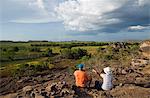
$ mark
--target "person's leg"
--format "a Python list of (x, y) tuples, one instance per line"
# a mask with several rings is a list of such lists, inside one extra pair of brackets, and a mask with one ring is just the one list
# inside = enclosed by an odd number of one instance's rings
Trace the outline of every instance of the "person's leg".
[(102, 87), (102, 82), (96, 80), (95, 83), (95, 89), (100, 90), (102, 90), (101, 85)]
[(76, 95), (78, 95), (80, 92), (80, 87), (78, 87), (75, 85), (73, 85), (72, 88), (72, 90), (74, 90)]
[(89, 80), (88, 81), (86, 85), (89, 89), (92, 81), (92, 80), (93, 79)]

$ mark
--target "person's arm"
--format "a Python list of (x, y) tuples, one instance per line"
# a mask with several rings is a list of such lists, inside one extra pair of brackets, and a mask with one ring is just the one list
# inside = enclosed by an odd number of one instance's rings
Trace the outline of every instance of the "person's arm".
[(100, 75), (101, 74), (94, 69), (93, 68), (92, 72), (96, 73), (99, 77)]
[(77, 72), (75, 70), (74, 75), (76, 77)]
[(99, 75), (103, 78), (105, 74), (101, 74)]

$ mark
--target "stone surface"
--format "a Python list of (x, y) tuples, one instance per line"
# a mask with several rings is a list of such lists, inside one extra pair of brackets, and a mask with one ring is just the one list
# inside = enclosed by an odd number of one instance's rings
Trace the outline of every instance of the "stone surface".
[(33, 87), (31, 86), (26, 86), (23, 88), (23, 92), (26, 92), (34, 90), (33, 89)]
[(13, 94), (9, 94), (4, 96), (0, 96), (0, 98), (17, 98), (17, 93), (11, 93)]

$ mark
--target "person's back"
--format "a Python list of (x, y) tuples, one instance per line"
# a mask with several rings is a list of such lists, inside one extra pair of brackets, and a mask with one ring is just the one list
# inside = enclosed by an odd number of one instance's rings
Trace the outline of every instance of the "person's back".
[(111, 68), (108, 67), (104, 68), (104, 70), (105, 74), (101, 74), (101, 76), (103, 79), (102, 89), (105, 90), (109, 90), (113, 87), (112, 82), (112, 75), (110, 71), (110, 69)]
[(81, 70), (78, 70), (74, 72), (75, 79), (76, 81), (76, 86), (81, 87), (85, 87), (86, 85), (86, 83), (88, 80), (86, 72)]
[(88, 86), (87, 82), (88, 83), (89, 82), (89, 87), (90, 85), (90, 81), (93, 80), (89, 78), (91, 77), (88, 77), (86, 73), (83, 69), (84, 65), (83, 64), (79, 64), (78, 66), (79, 70), (76, 70), (74, 73), (75, 78), (76, 82), (76, 86), (79, 87), (84, 87)]

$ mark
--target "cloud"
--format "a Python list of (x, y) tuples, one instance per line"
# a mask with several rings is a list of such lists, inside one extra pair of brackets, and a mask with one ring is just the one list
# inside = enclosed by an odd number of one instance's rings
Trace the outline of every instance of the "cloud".
[(139, 25), (135, 26), (131, 26), (127, 28), (130, 30), (142, 30), (148, 28), (148, 26), (142, 26)]
[(30, 1), (29, 4), (30, 6), (37, 5), (39, 8), (44, 9), (45, 9), (44, 2), (43, 0), (37, 0), (33, 1)]
[[(2, 7), (9, 6), (3, 13), (2, 16), (3, 20), (6, 20), (10, 22), (21, 23), (43, 23), (58, 22), (62, 21), (64, 25), (65, 28), (69, 30), (80, 31), (84, 31), (89, 32), (93, 31), (100, 32), (118, 32), (125, 29), (129, 30), (130, 28), (128, 27), (137, 26), (147, 26), (149, 23), (150, 18), (149, 11), (150, 1), (148, 0), (97, 0), (5, 0)], [(143, 30), (145, 29), (147, 28), (143, 28)]]
[(144, 26), (142, 25), (148, 25), (149, 23), (149, 8), (150, 4), (149, 0), (105, 0), (67, 0), (67, 1), (60, 3), (59, 6), (56, 7), (55, 10), (57, 13), (58, 18), (62, 20), (64, 25), (65, 25), (65, 28), (69, 30), (84, 31), (90, 31), (97, 30), (103, 32), (117, 32), (121, 30), (126, 29), (131, 26), (136, 25), (134, 26), (139, 25), (142, 27)]
[[(6, 21), (7, 20), (8, 22), (23, 23), (41, 23), (56, 22), (60, 21), (56, 16), (54, 10), (55, 6), (60, 2), (58, 2), (55, 0), (9, 0), (11, 1), (7, 0), (3, 3), (6, 5), (9, 5), (10, 2), (12, 7), (13, 6), (14, 7), (7, 8), (4, 13), (3, 15)], [(11, 16), (10, 19), (7, 19), (8, 16), (10, 16), (9, 13), (11, 13)], [(10, 11), (11, 9), (11, 12)]]
[(26, 24), (39, 23), (46, 23), (54, 22), (58, 21), (52, 18), (47, 17), (43, 18), (45, 17), (40, 18), (42, 17), (35, 17), (33, 18), (22, 18), (14, 20), (10, 20), (9, 22), (16, 23), (22, 23)]
[(44, 5), (44, 1), (42, 0), (37, 0), (37, 4), (39, 7), (40, 8), (44, 9), (45, 8)]

